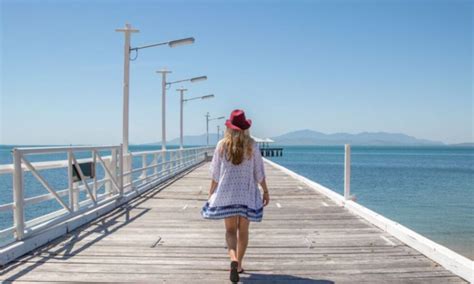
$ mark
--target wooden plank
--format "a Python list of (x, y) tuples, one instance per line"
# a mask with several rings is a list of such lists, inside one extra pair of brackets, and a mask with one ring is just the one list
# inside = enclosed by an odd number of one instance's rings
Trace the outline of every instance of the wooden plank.
[[(207, 164), (196, 169), (160, 191), (148, 192), (119, 209), (21, 258), (2, 269), (0, 280), (10, 281), (29, 282), (87, 281), (181, 283), (193, 282), (220, 283), (227, 282), (229, 261), (226, 250), (223, 221), (205, 220), (200, 217), (200, 209), (206, 200), (209, 183)], [(263, 223), (251, 223), (249, 245), (244, 263), (247, 273), (241, 276), (245, 283), (388, 283), (399, 282), (422, 283), (464, 283), (466, 282), (406, 245), (357, 216), (278, 169), (265, 165), (273, 202), (265, 209)]]

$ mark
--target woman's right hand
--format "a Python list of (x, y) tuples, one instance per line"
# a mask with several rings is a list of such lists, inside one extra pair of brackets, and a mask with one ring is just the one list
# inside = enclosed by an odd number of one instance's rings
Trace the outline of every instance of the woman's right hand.
[(263, 194), (263, 205), (264, 207), (268, 205), (270, 201), (270, 198), (268, 190), (267, 192), (266, 190)]

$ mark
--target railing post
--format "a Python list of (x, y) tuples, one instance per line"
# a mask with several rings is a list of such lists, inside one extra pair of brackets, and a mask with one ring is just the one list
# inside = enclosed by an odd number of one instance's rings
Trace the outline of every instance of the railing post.
[(71, 208), (73, 212), (76, 211), (78, 211), (80, 206), (79, 201), (80, 197), (78, 184), (79, 183), (75, 182), (73, 184), (73, 207)]
[(162, 150), (161, 157), (161, 161), (162, 165), (161, 170), (161, 177), (164, 177), (166, 174), (166, 167), (167, 163), (166, 165), (167, 157), (167, 152), (166, 150)]
[[(132, 171), (133, 167), (133, 157), (132, 152), (124, 152), (122, 149), (122, 154), (119, 156), (122, 158), (123, 172), (124, 173), (126, 173)], [(122, 178), (124, 178), (124, 183), (126, 184), (130, 184), (130, 188), (133, 189), (133, 182), (132, 184), (133, 179), (133, 175), (132, 174), (128, 174)]]
[(75, 208), (74, 205), (74, 190), (73, 185), (74, 187), (72, 172), (73, 174), (73, 167), (71, 150), (70, 149), (67, 153), (68, 161), (68, 179), (69, 199), (69, 207), (73, 212)]
[(169, 159), (170, 159), (168, 170), (168, 175), (172, 175), (174, 170), (175, 158), (175, 152), (173, 151), (174, 152), (170, 152), (170, 156)]
[(351, 165), (351, 151), (350, 144), (345, 144), (345, 154), (344, 173), (344, 196), (345, 200), (350, 200), (351, 198), (350, 189), (350, 185)]
[(181, 153), (180, 150), (178, 150), (175, 155), (175, 172), (178, 171), (179, 171), (180, 167), (181, 160), (180, 159), (181, 155), (179, 154)]
[(171, 163), (172, 159), (172, 152), (168, 152), (167, 156), (166, 171), (165, 175), (168, 176), (170, 172)]
[(108, 196), (112, 195), (113, 189), (113, 185), (111, 180), (112, 178), (116, 179), (117, 177), (117, 170), (116, 168), (117, 164), (117, 151), (115, 148), (111, 150), (111, 156), (110, 160), (106, 160), (105, 162), (106, 166), (109, 170), (112, 176), (108, 176), (107, 170), (105, 173), (106, 178), (110, 180), (105, 183), (105, 192)]
[(13, 177), (14, 201), (14, 219), (16, 234), (16, 240), (22, 240), (24, 236), (25, 223), (24, 222), (24, 201), (23, 178), (21, 157), (21, 153), (17, 149), (13, 149), (14, 170)]
[[(119, 194), (121, 198), (122, 197), (124, 193), (124, 158), (123, 145), (120, 145), (119, 152), (119, 172), (120, 190)], [(116, 164), (113, 164), (114, 167), (116, 167)]]
[(154, 168), (153, 173), (156, 179), (157, 176), (158, 170), (158, 155), (156, 152), (154, 155), (154, 164), (153, 162)]
[[(94, 197), (95, 200), (97, 200), (97, 190), (98, 186), (97, 179), (97, 175), (94, 175), (93, 182), (93, 190), (92, 190)], [(97, 155), (95, 151), (92, 151), (93, 159), (93, 165), (94, 169), (97, 169)]]
[(73, 153), (71, 149), (67, 151), (68, 163), (68, 172), (69, 200), (69, 209), (70, 207), (72, 213), (79, 210), (79, 192), (78, 183), (73, 181), (73, 179), (72, 175), (73, 171), (77, 169), (76, 166), (79, 167), (79, 165), (74, 166), (73, 161)]
[(143, 179), (142, 184), (146, 184), (147, 182), (147, 168), (146, 170), (147, 164), (147, 158), (146, 154), (143, 154), (142, 157), (142, 168), (145, 168), (142, 171), (141, 177), (139, 177)]

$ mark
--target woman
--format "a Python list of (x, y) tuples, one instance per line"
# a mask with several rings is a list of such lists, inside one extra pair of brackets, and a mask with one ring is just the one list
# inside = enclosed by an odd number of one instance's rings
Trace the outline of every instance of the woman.
[[(263, 162), (259, 148), (250, 136), (249, 131), (251, 120), (246, 120), (244, 110), (234, 110), (231, 114), (230, 119), (225, 122), (227, 128), (224, 138), (217, 144), (210, 167), (212, 179), (208, 199), (201, 211), (202, 216), (207, 219), (224, 219), (228, 252), (231, 260), (230, 281), (239, 282), (239, 273), (243, 273), (242, 262), (248, 242), (249, 226), (249, 221), (260, 222), (263, 216), (263, 207), (268, 205), (270, 199), (265, 177)], [(259, 183), (263, 190), (263, 199), (258, 187)]]

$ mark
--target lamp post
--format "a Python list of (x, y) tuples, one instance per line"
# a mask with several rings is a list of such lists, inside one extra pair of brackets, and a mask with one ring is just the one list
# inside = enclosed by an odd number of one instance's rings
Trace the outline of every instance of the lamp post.
[(208, 111), (206, 115), (205, 114), (206, 120), (206, 128), (207, 146), (209, 146), (209, 121), (216, 120), (224, 119), (225, 117), (223, 116), (215, 118), (210, 118), (210, 115)]
[(131, 35), (133, 33), (137, 33), (140, 31), (137, 29), (133, 29), (130, 24), (126, 24), (125, 27), (126, 28), (116, 29), (116, 32), (124, 32), (124, 66), (123, 89), (123, 129), (122, 134), (123, 153), (128, 153), (129, 139), (129, 95), (130, 61), (130, 54), (133, 50), (138, 54), (138, 50), (146, 48), (154, 47), (163, 45), (167, 45), (172, 48), (183, 45), (193, 44), (195, 40), (193, 37), (175, 40), (154, 44), (132, 48), (130, 47)]
[(166, 75), (172, 72), (165, 69), (161, 70), (155, 72), (160, 73), (162, 74), (162, 151), (166, 150), (166, 92), (167, 88), (173, 84), (184, 82), (189, 82), (193, 83), (201, 81), (207, 80), (207, 76), (203, 76), (195, 77), (187, 79), (170, 82), (166, 82)]
[(220, 137), (220, 125), (217, 125), (217, 138), (216, 145), (219, 141), (219, 137), (220, 139), (219, 135)]
[(180, 92), (180, 149), (183, 149), (183, 107), (185, 102), (193, 100), (202, 99), (209, 99), (214, 97), (214, 95), (212, 94), (203, 96), (188, 98), (189, 99), (184, 99), (184, 92), (188, 90), (184, 88), (180, 88), (176, 90)]
[(116, 29), (117, 32), (123, 32), (125, 37), (124, 44), (124, 65), (123, 88), (123, 129), (122, 133), (123, 153), (128, 153), (129, 135), (129, 88), (130, 58), (130, 49), (131, 33), (137, 33), (140, 31), (132, 28), (130, 24), (126, 24), (125, 29)]

